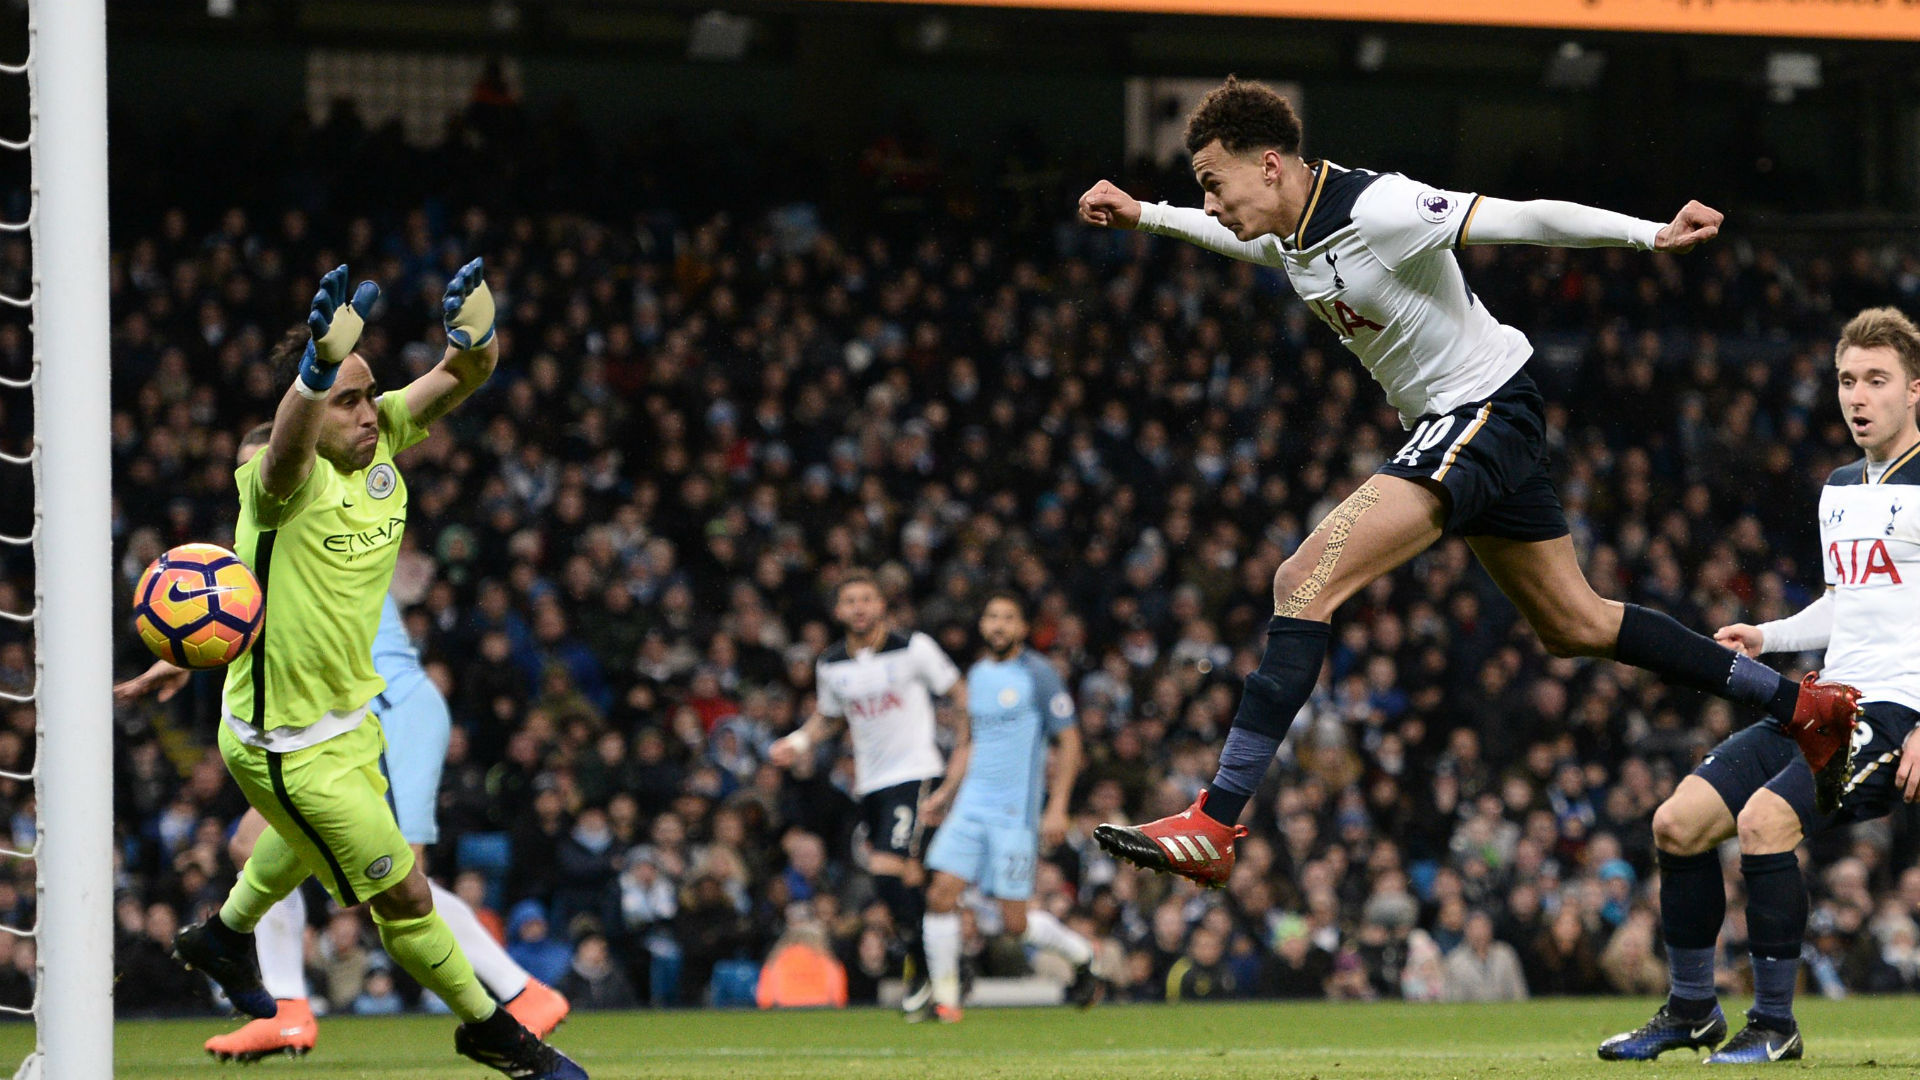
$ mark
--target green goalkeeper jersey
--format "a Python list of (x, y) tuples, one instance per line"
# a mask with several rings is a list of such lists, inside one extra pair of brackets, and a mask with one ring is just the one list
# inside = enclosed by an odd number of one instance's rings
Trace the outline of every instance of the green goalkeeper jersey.
[(298, 749), (352, 729), (368, 703), (386, 687), (371, 662), (372, 647), (404, 533), (409, 493), (394, 463), (394, 455), (426, 438), (427, 429), (415, 421), (401, 393), (378, 397), (379, 435), (374, 459), (365, 469), (347, 474), (318, 458), (303, 485), (284, 501), (266, 493), (260, 474), (260, 454), (235, 471), (241, 509), (235, 535), (237, 555), (255, 572), (265, 596), (265, 619), (253, 647), (229, 667), (223, 694), (228, 723), (249, 742), (279, 750)]

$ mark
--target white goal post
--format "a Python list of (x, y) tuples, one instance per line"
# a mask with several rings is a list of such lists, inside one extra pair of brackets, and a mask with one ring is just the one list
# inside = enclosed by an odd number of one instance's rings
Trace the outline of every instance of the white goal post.
[(110, 685), (114, 632), (110, 515), (107, 98), (104, 0), (29, 0), (30, 41), (25, 74), (30, 79), (32, 179), (30, 226), (33, 250), (35, 557), (34, 637), (36, 642), (38, 750), (35, 767), (38, 826), (34, 851), (38, 875), (36, 1049), (20, 1075), (58, 1080), (108, 1080), (112, 1075), (112, 809), (113, 743)]

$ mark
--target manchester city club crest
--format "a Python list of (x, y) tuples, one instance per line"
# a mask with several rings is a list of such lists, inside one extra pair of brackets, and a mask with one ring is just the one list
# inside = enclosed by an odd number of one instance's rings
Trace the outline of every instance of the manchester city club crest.
[(367, 492), (373, 499), (384, 499), (390, 496), (397, 486), (397, 472), (391, 464), (383, 462), (377, 465), (369, 472), (366, 483)]
[(393, 867), (392, 857), (383, 855), (372, 862), (367, 868), (365, 874), (368, 879), (376, 881), (388, 876)]

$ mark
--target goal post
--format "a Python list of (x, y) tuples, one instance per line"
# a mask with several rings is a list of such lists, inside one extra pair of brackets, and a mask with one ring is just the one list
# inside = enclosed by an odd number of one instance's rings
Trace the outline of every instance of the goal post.
[(107, 93), (104, 0), (30, 0), (27, 75), (31, 83), (33, 298), (35, 364), (35, 629), (39, 752), (36, 759), (38, 911), (37, 1061), (29, 1060), (21, 1073), (53, 1080), (108, 1080), (112, 1075), (112, 722), (110, 688), (113, 637), (110, 516)]

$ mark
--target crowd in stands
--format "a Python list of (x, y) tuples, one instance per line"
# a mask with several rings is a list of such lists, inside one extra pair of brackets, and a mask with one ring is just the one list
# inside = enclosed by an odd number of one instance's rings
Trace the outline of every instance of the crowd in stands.
[[(235, 440), (271, 412), (290, 379), (262, 357), (304, 310), (318, 272), (344, 261), (385, 288), (363, 348), (383, 386), (398, 386), (439, 359), (438, 296), (452, 270), (480, 254), (499, 302), (504, 359), (491, 384), (400, 461), (412, 493), (394, 595), (455, 720), (430, 868), (484, 911), (524, 965), (589, 1008), (752, 1001), (752, 971), (779, 943), (814, 942), (837, 958), (847, 1002), (871, 1002), (898, 967), (897, 933), (869, 886), (844, 757), (786, 773), (765, 763), (767, 744), (808, 716), (833, 582), (854, 566), (876, 570), (898, 625), (929, 631), (963, 667), (978, 654), (973, 623), (986, 590), (1010, 586), (1032, 600), (1033, 645), (1067, 677), (1088, 751), (1068, 841), (1043, 855), (1036, 900), (1099, 943), (1098, 971), (1129, 1001), (1263, 997), (1433, 1000), (1665, 990), (1649, 833), (1652, 810), (1716, 740), (1755, 717), (1611, 663), (1550, 659), (1458, 540), (1446, 540), (1346, 605), (1322, 683), (1253, 804), (1231, 887), (1216, 894), (1117, 865), (1091, 842), (1093, 824), (1178, 812), (1208, 780), (1271, 606), (1272, 570), (1316, 522), (1407, 437), (1367, 375), (1273, 273), (1151, 238), (1073, 226), (1071, 197), (1095, 175), (1036, 181), (1039, 223), (1006, 224), (993, 206), (926, 198), (913, 226), (786, 201), (691, 212), (644, 184), (615, 204), (546, 210), (527, 174), (491, 192), (435, 192), (433, 180), (480, 175), (337, 124), (287, 137), (251, 200), (210, 206), (204, 193), (120, 223), (113, 241), (115, 571), (122, 593), (167, 545), (231, 538)], [(1603, 594), (1656, 607), (1699, 629), (1786, 615), (1819, 594), (1813, 508), (1827, 471), (1856, 456), (1832, 399), (1831, 344), (1844, 317), (1871, 303), (1920, 303), (1920, 248), (1839, 250), (1791, 256), (1731, 237), (1690, 257), (1473, 247), (1460, 256), (1480, 300), (1534, 338), (1557, 479), (1585, 568)], [(166, 961), (172, 931), (218, 904), (233, 876), (223, 840), (244, 807), (213, 749), (218, 675), (118, 715), (115, 788), (121, 1008), (206, 1007), (204, 986)], [(1825, 995), (1920, 987), (1920, 847), (1904, 811), (1806, 844), (1814, 908), (1805, 971)], [(335, 1013), (416, 1008), (417, 991), (382, 958), (363, 915), (315, 904), (309, 955), (315, 993)], [(1022, 974), (1029, 961), (985, 906), (965, 909), (966, 952), (980, 974)], [(507, 163), (542, 127), (469, 117), (449, 151)], [(0, 728), (0, 771), (30, 762), (32, 713), (15, 709)], [(0, 623), (0, 690), (32, 679), (27, 643)], [(1, 935), (0, 1002), (24, 992), (29, 945)], [(31, 922), (30, 868), (0, 882), (0, 922)], [(29, 789), (0, 780), (13, 848), (31, 841)], [(1723, 941), (1729, 987), (1745, 978), (1743, 907), (1730, 903)], [(0, 377), (26, 372), (25, 326), (0, 323)], [(0, 291), (23, 291), (27, 263), (19, 240), (0, 242)], [(0, 411), (0, 450), (24, 446), (26, 416)], [(1142, 172), (1138, 192), (1192, 203), (1194, 193)], [(0, 610), (22, 610), (26, 578), (0, 579)], [(148, 660), (130, 633), (117, 644), (123, 676)], [(399, 175), (366, 176), (346, 146)]]

